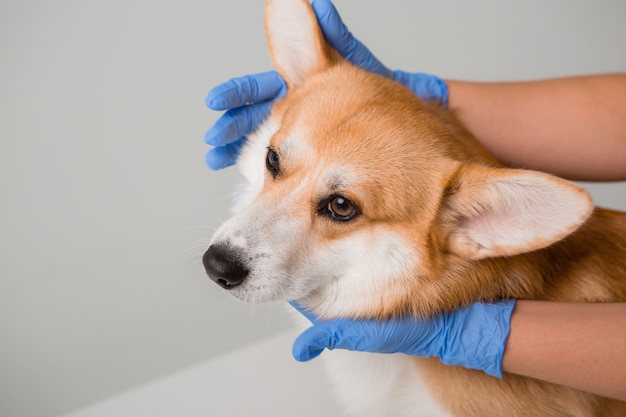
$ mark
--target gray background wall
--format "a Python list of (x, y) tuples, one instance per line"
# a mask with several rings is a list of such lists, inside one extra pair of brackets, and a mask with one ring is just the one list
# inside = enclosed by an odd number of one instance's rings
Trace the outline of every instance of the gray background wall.
[[(214, 173), (204, 166), (203, 133), (219, 116), (205, 109), (202, 99), (211, 86), (234, 76), (271, 68), (263, 36), (262, 2), (249, 0), (159, 1), (137, 0), (84, 1), (2, 0), (0, 12), (0, 416), (55, 416), (287, 329), (289, 325), (277, 306), (249, 306), (236, 303), (205, 278), (199, 260), (213, 229), (227, 216), (230, 193), (238, 179), (235, 169)], [(626, 3), (619, 1), (467, 1), (335, 0), (350, 29), (392, 68), (431, 72), (444, 77), (474, 80), (513, 80), (625, 70)], [(625, 183), (588, 185), (598, 204), (626, 210)]]

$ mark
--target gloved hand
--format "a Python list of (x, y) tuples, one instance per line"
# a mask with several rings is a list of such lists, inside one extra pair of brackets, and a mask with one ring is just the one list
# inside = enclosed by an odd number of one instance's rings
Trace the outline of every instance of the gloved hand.
[(313, 326), (304, 331), (295, 341), (293, 347), (293, 357), (299, 361), (307, 361), (318, 356), (325, 349), (343, 349), (358, 351), (380, 353), (403, 353), (408, 355), (428, 357), (437, 356), (445, 365), (454, 365), (481, 370), (492, 376), (502, 378), (501, 366), (504, 349), (510, 330), (510, 319), (516, 300), (506, 300), (493, 303), (475, 303), (468, 307), (449, 313), (441, 314), (426, 320), (418, 320), (407, 318), (386, 321), (341, 319), (321, 321), (296, 303), (292, 302), (293, 306), (312, 322)]
[(419, 97), (425, 100), (434, 100), (439, 102), (443, 107), (447, 106), (448, 93), (447, 86), (443, 80), (436, 76), (424, 73), (410, 73), (398, 70), (392, 71), (384, 65), (357, 39), (353, 36), (344, 23), (330, 0), (314, 0), (312, 6), (325, 37), (332, 47), (338, 51), (343, 57), (357, 66), (395, 80), (409, 88)]
[(287, 88), (285, 82), (275, 70), (269, 72), (235, 78), (213, 88), (207, 95), (206, 103), (209, 108), (215, 110), (228, 110), (222, 115), (205, 135), (205, 143), (216, 147), (206, 154), (206, 162), (209, 167), (215, 170), (225, 168), (234, 164), (244, 143), (247, 135), (259, 126), (268, 115), (273, 101), (285, 95)]
[[(268, 116), (273, 100), (285, 95), (286, 86), (281, 77), (274, 71), (246, 76), (229, 80), (211, 90), (206, 99), (207, 106), (214, 110), (228, 110), (205, 135), (205, 142), (215, 147), (206, 155), (206, 164), (213, 169), (222, 169), (235, 163), (247, 134), (254, 130)], [(382, 64), (361, 42), (354, 38), (343, 22), (330, 0), (314, 0), (312, 5), (320, 26), (328, 42), (343, 56), (357, 66), (393, 79), (405, 85), (419, 97), (428, 100), (438, 100), (445, 108), (448, 94), (445, 82), (436, 76), (421, 73), (413, 74), (402, 71), (392, 71)]]

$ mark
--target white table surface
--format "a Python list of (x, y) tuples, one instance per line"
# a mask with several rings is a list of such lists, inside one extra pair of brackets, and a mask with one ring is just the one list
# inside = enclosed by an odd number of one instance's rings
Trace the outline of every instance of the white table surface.
[(332, 394), (332, 389), (328, 384), (322, 361), (299, 363), (292, 358), (290, 350), (296, 333), (292, 330), (163, 378), (157, 380), (63, 416), (68, 417), (188, 417), (205, 416), (209, 417), (293, 416), (314, 417), (343, 415)]

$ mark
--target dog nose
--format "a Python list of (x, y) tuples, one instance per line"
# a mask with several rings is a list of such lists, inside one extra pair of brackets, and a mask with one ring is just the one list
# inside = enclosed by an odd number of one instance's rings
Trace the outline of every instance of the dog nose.
[(203, 263), (206, 271), (211, 280), (212, 280), (225, 289), (231, 289), (241, 284), (244, 280), (249, 272), (243, 265), (233, 248), (223, 245), (215, 244), (210, 246), (203, 256)]

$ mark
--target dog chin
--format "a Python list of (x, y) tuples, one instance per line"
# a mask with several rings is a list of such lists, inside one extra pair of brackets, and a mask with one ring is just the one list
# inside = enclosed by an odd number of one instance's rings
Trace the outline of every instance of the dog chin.
[(276, 302), (281, 301), (286, 301), (285, 297), (278, 294), (270, 292), (266, 293), (260, 290), (247, 290), (242, 288), (240, 289), (235, 289), (230, 291), (231, 295), (238, 300), (245, 303), (256, 304), (260, 304)]
[(262, 279), (251, 275), (240, 285), (229, 290), (229, 294), (240, 301), (247, 303), (256, 304), (297, 300), (307, 297), (307, 291), (299, 291), (295, 288), (284, 285), (278, 284), (279, 279), (274, 280)]

